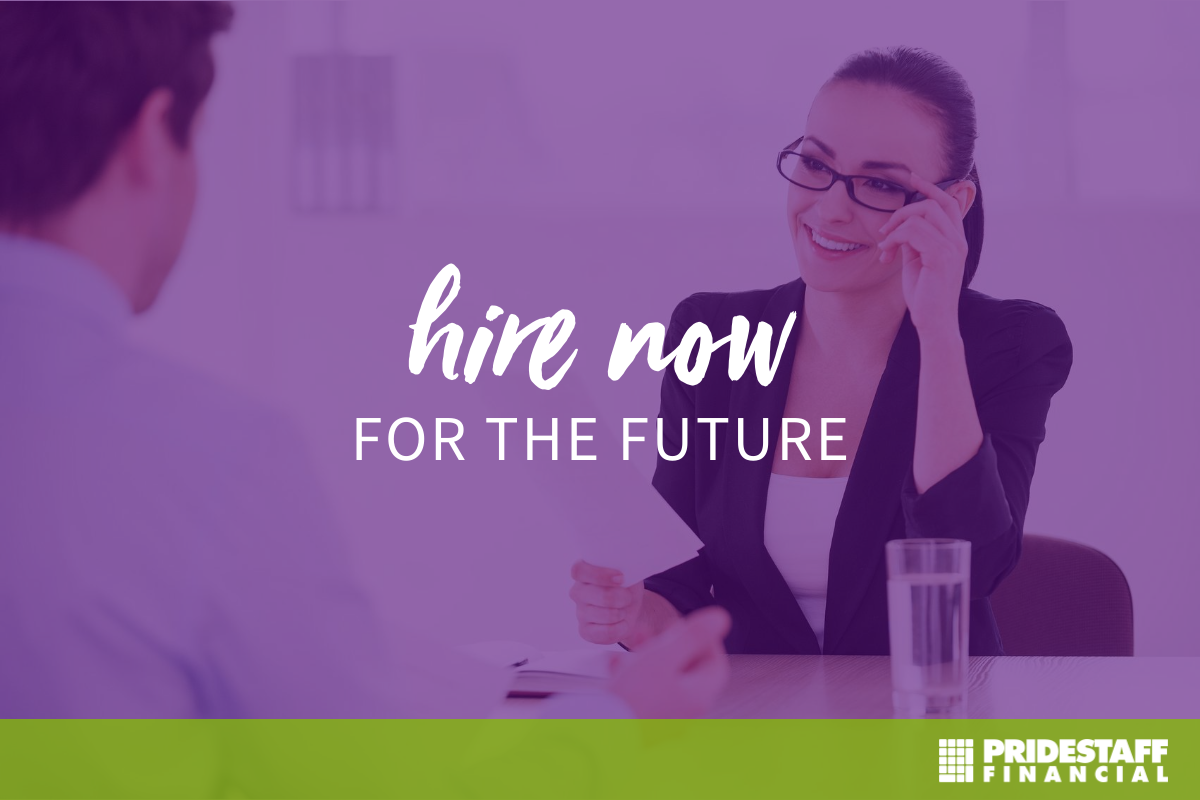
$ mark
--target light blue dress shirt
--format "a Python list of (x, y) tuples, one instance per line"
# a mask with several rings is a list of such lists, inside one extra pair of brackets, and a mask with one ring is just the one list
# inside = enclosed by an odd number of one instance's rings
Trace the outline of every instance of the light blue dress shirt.
[(504, 673), (386, 629), (361, 591), (298, 434), (279, 415), (128, 341), (129, 304), (107, 275), (72, 253), (38, 241), (0, 235), (0, 717), (331, 717), (486, 716), (504, 695)]

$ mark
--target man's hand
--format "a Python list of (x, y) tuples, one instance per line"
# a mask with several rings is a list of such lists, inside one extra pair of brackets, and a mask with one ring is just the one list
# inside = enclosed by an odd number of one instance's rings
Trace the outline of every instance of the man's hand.
[(700, 610), (673, 624), (632, 655), (617, 661), (608, 689), (625, 701), (638, 718), (677, 718), (705, 716), (728, 681), (730, 664), (722, 642), (730, 627), (730, 617), (723, 608), (712, 606)]

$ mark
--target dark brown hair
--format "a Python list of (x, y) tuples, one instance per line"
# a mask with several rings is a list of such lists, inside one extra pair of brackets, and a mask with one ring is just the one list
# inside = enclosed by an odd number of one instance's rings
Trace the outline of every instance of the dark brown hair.
[(921, 49), (910, 47), (895, 47), (884, 50), (869, 50), (850, 57), (834, 74), (830, 81), (851, 81), (897, 88), (907, 92), (922, 104), (942, 125), (947, 175), (929, 178), (933, 180), (968, 178), (976, 185), (976, 199), (963, 221), (965, 237), (968, 244), (963, 286), (969, 285), (977, 270), (981, 255), (984, 230), (983, 196), (974, 162), (974, 151), (977, 132), (974, 98), (961, 74), (940, 57)]
[(182, 148), (188, 147), (193, 118), (212, 85), (215, 70), (209, 42), (214, 35), (229, 28), (234, 10), (227, 2), (124, 3), (120, 2), (0, 2), (0, 220), (19, 223), (39, 220), (70, 205), (96, 180), (120, 139), (152, 92), (163, 87), (173, 95), (168, 117), (171, 135)]

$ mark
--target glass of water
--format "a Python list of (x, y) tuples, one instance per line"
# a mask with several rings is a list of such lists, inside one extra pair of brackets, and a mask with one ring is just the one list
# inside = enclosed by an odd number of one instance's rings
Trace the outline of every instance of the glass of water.
[(886, 543), (889, 630), (894, 709), (897, 717), (964, 717), (966, 712), (970, 591), (970, 541), (949, 539), (896, 539)]

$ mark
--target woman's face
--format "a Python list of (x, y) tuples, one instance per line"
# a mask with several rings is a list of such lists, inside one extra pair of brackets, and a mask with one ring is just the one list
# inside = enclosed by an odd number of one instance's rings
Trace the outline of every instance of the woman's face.
[[(946, 179), (940, 125), (907, 94), (894, 88), (839, 81), (822, 89), (812, 103), (799, 153), (818, 159), (840, 174), (878, 176), (911, 189), (910, 170), (934, 182)], [(787, 216), (802, 280), (813, 290), (835, 292), (853, 292), (873, 289), (891, 281), (897, 281), (903, 260), (897, 257), (888, 264), (881, 263), (877, 245), (884, 237), (878, 232), (891, 213), (873, 210), (852, 201), (843, 182), (836, 182), (828, 191), (813, 191), (789, 184)]]

